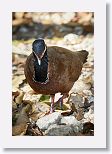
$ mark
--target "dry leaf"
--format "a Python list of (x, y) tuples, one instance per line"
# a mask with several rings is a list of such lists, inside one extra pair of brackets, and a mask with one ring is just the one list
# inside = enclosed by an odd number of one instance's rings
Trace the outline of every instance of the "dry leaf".
[(25, 75), (22, 75), (14, 77), (14, 79), (12, 81), (13, 88), (19, 88), (19, 86), (23, 81), (24, 79), (25, 81)]
[(17, 104), (21, 104), (23, 100), (24, 94), (24, 92), (23, 91), (19, 91), (19, 95), (16, 97), (15, 98), (15, 103)]
[(21, 123), (21, 124), (13, 126), (12, 129), (12, 135), (15, 136), (21, 136), (25, 134), (28, 126), (27, 123)]

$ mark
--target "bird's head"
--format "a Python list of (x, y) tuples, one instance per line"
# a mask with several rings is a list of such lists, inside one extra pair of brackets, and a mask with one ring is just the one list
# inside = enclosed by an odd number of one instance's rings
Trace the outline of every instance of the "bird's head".
[(32, 45), (32, 48), (33, 52), (35, 55), (38, 61), (38, 64), (41, 65), (41, 60), (44, 55), (44, 54), (46, 50), (46, 45), (43, 39), (42, 38), (38, 38), (40, 39), (35, 40)]

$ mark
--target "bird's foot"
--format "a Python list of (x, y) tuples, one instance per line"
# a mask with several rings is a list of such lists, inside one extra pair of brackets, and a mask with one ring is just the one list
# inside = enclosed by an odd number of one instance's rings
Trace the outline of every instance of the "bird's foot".
[(50, 108), (51, 109), (47, 112), (46, 113), (45, 115), (48, 115), (53, 113), (54, 111), (55, 113), (55, 110)]
[(50, 114), (54, 112), (55, 110), (52, 108), (50, 108)]

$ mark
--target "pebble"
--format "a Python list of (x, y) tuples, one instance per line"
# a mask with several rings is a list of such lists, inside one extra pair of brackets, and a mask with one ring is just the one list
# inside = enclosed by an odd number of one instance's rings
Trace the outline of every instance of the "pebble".
[(36, 124), (41, 130), (45, 130), (48, 129), (48, 128), (50, 125), (59, 123), (59, 122), (61, 119), (61, 113), (57, 112), (54, 112), (54, 113), (47, 115), (37, 120)]
[(94, 96), (92, 96), (92, 93), (88, 98), (89, 103), (92, 102), (94, 102)]
[(64, 36), (64, 42), (68, 44), (77, 44), (78, 36), (78, 35), (71, 33)]
[(88, 96), (91, 96), (92, 94), (93, 93), (89, 90), (83, 90), (83, 93)]
[(59, 13), (61, 14), (53, 13), (51, 16), (51, 22), (55, 23), (56, 24), (60, 24), (64, 23), (65, 24), (71, 21), (75, 15), (75, 13), (71, 12), (67, 13)]
[(80, 122), (73, 116), (64, 116), (66, 117), (62, 117), (61, 122), (61, 124), (72, 125), (80, 125)]
[(75, 133), (73, 127), (68, 125), (59, 125), (53, 124), (55, 125), (51, 125), (48, 129), (48, 130), (45, 131), (45, 135), (48, 136), (75, 136)]
[(89, 112), (85, 113), (84, 116), (83, 122), (89, 122), (94, 123), (94, 112), (90, 107)]
[(60, 12), (62, 13), (49, 13), (51, 14), (43, 13), (32, 13), (32, 18), (34, 22), (40, 22), (44, 24), (58, 24), (56, 25), (67, 24), (68, 23), (74, 18), (75, 14), (74, 12), (70, 12), (64, 13)]
[(71, 96), (69, 102), (70, 104), (74, 104), (76, 108), (79, 108), (79, 105), (80, 107), (83, 106), (83, 97), (81, 95), (75, 94), (71, 94)]

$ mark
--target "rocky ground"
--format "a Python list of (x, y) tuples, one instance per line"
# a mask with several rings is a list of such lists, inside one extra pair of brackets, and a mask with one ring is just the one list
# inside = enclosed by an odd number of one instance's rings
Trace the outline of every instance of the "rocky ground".
[[(40, 135), (53, 136), (79, 136), (94, 135), (94, 39), (93, 31), (94, 23), (94, 18), (92, 13), (13, 13), (13, 29), (12, 27), (13, 32), (12, 53), (12, 126), (12, 135), (23, 135), (36, 136)], [(40, 94), (38, 95), (34, 93), (30, 87), (26, 82), (24, 74), (24, 64), (27, 57), (31, 52), (31, 44), (36, 37), (43, 37), (47, 45), (56, 45), (64, 47), (69, 49), (74, 52), (83, 49), (87, 50), (89, 53), (87, 63), (85, 63), (83, 67), (82, 72), (78, 80), (75, 82), (73, 87), (69, 93), (69, 98), (64, 100), (63, 110), (60, 110), (60, 106), (56, 106), (54, 113), (48, 115), (50, 107), (50, 97)], [(56, 95), (56, 100), (60, 97), (60, 93)]]

